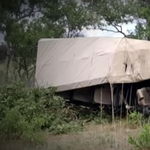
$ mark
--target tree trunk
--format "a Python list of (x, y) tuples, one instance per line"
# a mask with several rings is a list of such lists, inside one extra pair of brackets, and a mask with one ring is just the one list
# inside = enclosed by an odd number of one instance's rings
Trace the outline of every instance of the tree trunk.
[(8, 48), (7, 53), (6, 66), (6, 74), (5, 78), (6, 84), (8, 81), (9, 77), (9, 73), (10, 63), (11, 59), (10, 48)]

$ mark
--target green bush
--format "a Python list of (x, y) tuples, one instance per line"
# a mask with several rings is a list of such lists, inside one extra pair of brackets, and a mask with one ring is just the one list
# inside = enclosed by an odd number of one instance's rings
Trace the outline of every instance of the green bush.
[(84, 124), (90, 122), (94, 122), (98, 124), (105, 123), (109, 120), (102, 118), (107, 118), (105, 114), (100, 114), (100, 111), (90, 109), (90, 108), (72, 105), (66, 105), (65, 101), (60, 97), (55, 95), (55, 89), (51, 88), (46, 89), (40, 88), (27, 88), (24, 84), (20, 83), (15, 83), (0, 87), (0, 132), (1, 138), (6, 139), (19, 139), (28, 140), (32, 142), (38, 142), (43, 141), (44, 136), (40, 135), (41, 138), (38, 138), (38, 135), (44, 130), (49, 132), (53, 134), (60, 134), (72, 132), (76, 132), (82, 130)]
[(140, 150), (146, 150), (150, 149), (150, 129), (149, 125), (145, 125), (138, 138), (137, 139), (133, 138), (135, 137), (129, 136), (128, 142), (132, 145), (133, 145), (134, 148)]
[(141, 113), (135, 111), (131, 113), (128, 115), (128, 125), (133, 128), (141, 127), (145, 126), (145, 125), (150, 123), (150, 117), (146, 117)]
[(139, 113), (135, 111), (131, 113), (130, 113), (128, 117), (129, 119), (129, 124), (131, 125), (142, 126), (143, 122), (141, 121), (144, 121), (144, 117), (143, 114)]
[(55, 133), (67, 133), (79, 127), (76, 126), (81, 124), (71, 125), (67, 125), (76, 118), (70, 115), (70, 111), (66, 108), (65, 101), (60, 97), (55, 95), (54, 89), (51, 88), (47, 89), (43, 89), (37, 88), (29, 89), (23, 84), (19, 83), (15, 83), (10, 85), (4, 86), (0, 88), (0, 129), (1, 135), (5, 135), (5, 138), (28, 138), (33, 140), (34, 134), (40, 132), (42, 128), (43, 129), (49, 129), (50, 132)]

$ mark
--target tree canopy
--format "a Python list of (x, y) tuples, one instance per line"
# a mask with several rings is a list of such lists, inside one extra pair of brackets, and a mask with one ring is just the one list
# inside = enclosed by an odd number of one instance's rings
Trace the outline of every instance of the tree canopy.
[[(0, 48), (0, 53), (5, 50), (5, 53), (3, 53), (5, 60), (7, 57), (7, 67), (6, 76), (8, 76), (8, 72), (11, 60), (16, 67), (20, 77), (23, 69), (29, 79), (29, 71), (35, 67), (37, 45), (39, 38), (58, 38), (62, 37), (67, 38), (71, 38), (80, 36), (80, 33), (85, 27), (87, 30), (92, 28), (95, 29), (106, 30), (111, 32), (120, 33), (124, 36), (131, 38), (136, 38), (141, 39), (150, 40), (150, 0), (140, 0), (142, 1), (134, 0), (79, 0), (81, 1), (73, 0), (7, 0), (3, 1), (0, 1), (0, 32), (4, 34), (5, 48), (2, 45)], [(128, 34), (123, 32), (122, 24), (132, 23), (136, 21), (136, 26), (135, 31)], [(114, 31), (107, 28), (108, 25), (114, 27)]]

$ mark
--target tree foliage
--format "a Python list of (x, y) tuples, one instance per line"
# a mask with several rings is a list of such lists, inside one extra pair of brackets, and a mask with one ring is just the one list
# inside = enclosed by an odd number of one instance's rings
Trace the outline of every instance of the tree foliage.
[[(38, 40), (41, 38), (58, 38), (62, 37), (67, 38), (78, 37), (80, 33), (84, 28), (89, 29), (93, 28), (117, 33), (121, 33), (124, 37), (125, 36), (132, 38), (144, 39), (149, 40), (150, 38), (150, 2), (147, 0), (143, 0), (139, 1), (135, 0), (81, 0), (80, 2), (73, 0), (21, 0), (6, 0), (0, 2), (0, 30), (4, 35), (7, 48), (5, 53), (7, 57), (7, 62), (6, 77), (8, 76), (10, 63), (12, 60), (15, 67), (14, 68), (18, 73), (20, 77), (25, 74), (29, 80), (30, 74), (31, 69), (34, 73), (35, 66), (37, 47)], [(122, 24), (132, 23), (136, 20), (137, 24), (134, 32), (131, 32), (129, 35), (122, 30)], [(111, 26), (115, 29), (108, 29), (107, 26)]]
[(133, 5), (129, 5), (129, 9), (130, 8), (132, 12), (129, 13), (130, 17), (131, 15), (132, 17), (136, 22), (135, 32), (134, 30), (128, 37), (133, 38), (146, 40), (150, 40), (150, 1), (146, 0), (137, 1), (135, 0), (136, 1), (132, 1), (129, 3)]
[(6, 76), (8, 76), (9, 68), (11, 59), (14, 62), (16, 70), (19, 74), (20, 78), (24, 72), (28, 80), (30, 79), (29, 72), (32, 68), (35, 70), (35, 66), (37, 47), (38, 40), (41, 38), (52, 38), (69, 37), (73, 37), (78, 36), (83, 27), (89, 24), (89, 19), (87, 19), (88, 15), (86, 10), (82, 6), (78, 6), (78, 3), (72, 0), (70, 1), (66, 0), (60, 1), (62, 0), (53, 1), (55, 0), (47, 1), (49, 0), (41, 1), (32, 0), (28, 1), (12, 1), (18, 5), (10, 5), (6, 3), (2, 2), (0, 3), (3, 8), (2, 13), (2, 19), (0, 23), (0, 31), (4, 33), (5, 41), (9, 47), (6, 53), (8, 57), (7, 61), (7, 65)]
[[(122, 25), (123, 24), (132, 23), (134, 19), (131, 17), (133, 12), (133, 6), (132, 8), (129, 6), (134, 5), (134, 1), (126, 0), (126, 3), (125, 1), (115, 0), (96, 0), (91, 1), (88, 1), (88, 6), (91, 11), (95, 17), (94, 23), (94, 27), (101, 30), (104, 30), (112, 32), (119, 33), (123, 34), (125, 36), (127, 35), (123, 32)], [(107, 29), (107, 26), (111, 26), (115, 29), (113, 30)]]

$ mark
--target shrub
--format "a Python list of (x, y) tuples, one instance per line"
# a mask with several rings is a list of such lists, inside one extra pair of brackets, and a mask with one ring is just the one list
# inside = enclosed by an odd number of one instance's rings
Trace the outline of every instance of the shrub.
[(133, 145), (134, 148), (140, 150), (146, 150), (150, 149), (150, 129), (149, 125), (145, 125), (138, 138), (137, 139), (133, 138), (135, 137), (129, 136), (128, 142), (132, 145)]
[(1, 135), (7, 135), (6, 138), (18, 138), (22, 137), (24, 138), (33, 139), (35, 133), (40, 132), (42, 128), (43, 129), (49, 129), (50, 132), (55, 133), (64, 133), (69, 132), (73, 130), (73, 128), (77, 129), (77, 123), (75, 127), (71, 122), (71, 125), (65, 125), (74, 120), (74, 117), (70, 115), (70, 111), (66, 108), (64, 100), (60, 97), (55, 95), (54, 89), (51, 88), (47, 89), (42, 89), (38, 88), (28, 89), (24, 84), (20, 83), (15, 83), (10, 85), (4, 86), (0, 88), (0, 125)]
[[(21, 139), (28, 140), (32, 142), (36, 141), (39, 143), (43, 140), (37, 137), (41, 131), (46, 130), (53, 134), (59, 134), (72, 132), (76, 132), (82, 130), (84, 124), (88, 122), (94, 122), (98, 124), (105, 123), (109, 120), (103, 120), (104, 117), (107, 118), (105, 114), (100, 114), (100, 111), (84, 107), (72, 105), (66, 105), (65, 101), (60, 97), (55, 95), (55, 89), (51, 88), (46, 89), (40, 88), (28, 88), (22, 83), (15, 83), (0, 87), (0, 131), (3, 139)], [(39, 136), (44, 138), (44, 136)]]
[(129, 125), (143, 126), (142, 125), (142, 121), (144, 121), (144, 118), (142, 114), (135, 111), (131, 113), (130, 113), (128, 117), (129, 119)]

